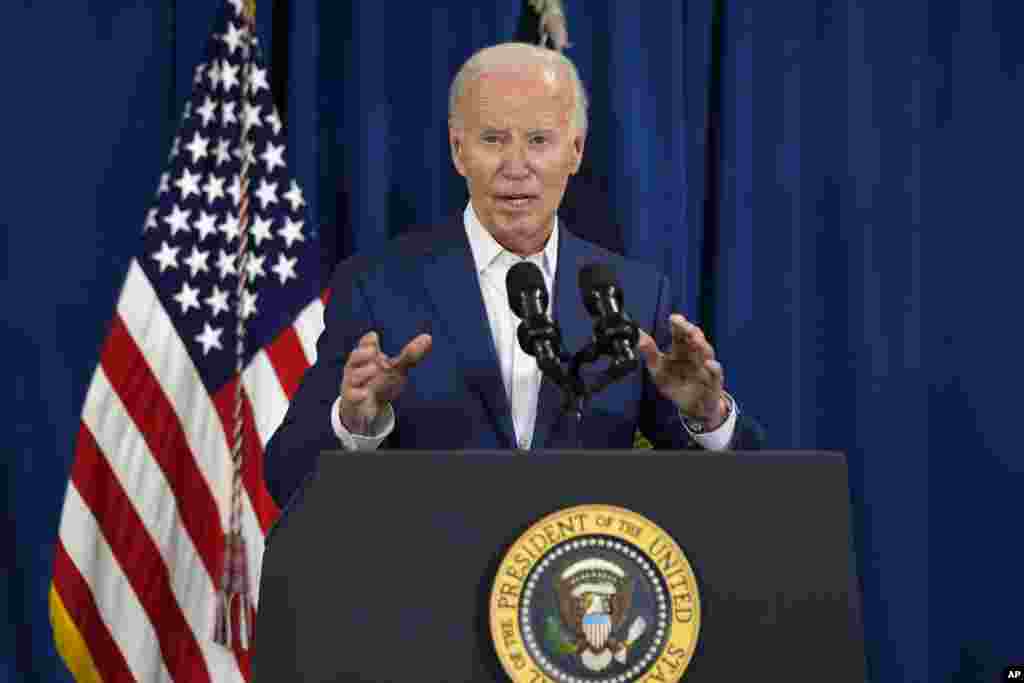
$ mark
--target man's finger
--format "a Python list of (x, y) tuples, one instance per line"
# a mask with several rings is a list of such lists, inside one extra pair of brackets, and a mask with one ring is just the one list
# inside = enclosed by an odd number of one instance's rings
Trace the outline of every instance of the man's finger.
[(698, 363), (714, 358), (714, 351), (701, 329), (688, 321), (681, 314), (674, 314), (669, 317), (672, 337), (672, 347), (669, 353), (675, 358), (681, 359), (687, 357), (694, 358)]
[(371, 363), (375, 360), (379, 351), (373, 346), (366, 345), (358, 347), (350, 353), (345, 368), (353, 368), (362, 367)]
[(360, 403), (366, 399), (369, 395), (369, 389), (366, 387), (351, 387), (351, 386), (343, 390), (343, 399), (351, 403), (356, 404)]
[(406, 345), (401, 352), (398, 358), (389, 362), (391, 369), (404, 373), (419, 363), (430, 350), (432, 343), (432, 337), (428, 334), (420, 334)]
[(654, 339), (648, 334), (644, 330), (640, 329), (638, 342), (636, 348), (643, 358), (648, 368), (653, 372), (657, 369), (660, 358), (660, 352)]
[(704, 366), (711, 378), (711, 388), (721, 390), (724, 385), (724, 371), (721, 365), (717, 360), (712, 359), (705, 361)]
[(371, 330), (362, 336), (358, 342), (357, 347), (372, 346), (379, 347), (379, 337), (377, 332)]
[(346, 380), (351, 387), (362, 387), (369, 383), (380, 372), (379, 368), (372, 364), (368, 363), (355, 368), (349, 368), (346, 372)]

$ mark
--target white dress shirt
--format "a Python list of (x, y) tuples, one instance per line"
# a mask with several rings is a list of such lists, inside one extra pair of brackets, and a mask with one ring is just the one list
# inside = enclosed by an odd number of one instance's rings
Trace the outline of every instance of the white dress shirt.
[[(548, 292), (552, 292), (557, 261), (559, 232), (557, 218), (550, 238), (542, 251), (525, 259), (508, 251), (498, 243), (482, 224), (469, 202), (464, 212), (464, 224), (473, 257), (509, 405), (518, 446), (525, 450), (531, 448), (542, 376), (534, 357), (525, 353), (518, 344), (516, 331), (520, 321), (509, 305), (505, 281), (508, 271), (515, 263), (525, 260), (535, 263), (542, 272)], [(334, 431), (346, 450), (374, 450), (391, 433), (395, 425), (395, 415), (389, 403), (370, 427), (370, 435), (351, 434), (341, 422), (339, 408), (341, 396), (332, 404), (330, 420)], [(728, 418), (717, 430), (700, 433), (688, 432), (697, 443), (707, 450), (720, 450), (727, 447), (735, 430), (737, 406), (728, 396), (732, 408)], [(548, 314), (553, 304), (553, 296), (549, 296)], [(680, 428), (687, 429), (681, 419)]]

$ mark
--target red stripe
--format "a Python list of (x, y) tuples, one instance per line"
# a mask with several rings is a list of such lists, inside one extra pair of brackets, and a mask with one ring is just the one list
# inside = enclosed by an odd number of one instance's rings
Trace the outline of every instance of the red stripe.
[(107, 626), (101, 617), (90, 588), (69, 557), (62, 543), (58, 540), (55, 553), (53, 584), (69, 616), (76, 626), (102, 679), (109, 683), (118, 683), (122, 681), (135, 681), (122, 653), (116, 644)]
[[(182, 523), (192, 540), (214, 584), (219, 585), (219, 571), (224, 535), (216, 502), (190, 450), (184, 432), (171, 404), (144, 357), (134, 343), (120, 315), (116, 315), (101, 356), (101, 364), (111, 384), (148, 446), (153, 459), (162, 470), (174, 495)], [(195, 386), (194, 391), (206, 391), (203, 386)]]
[(287, 326), (274, 341), (265, 348), (268, 357), (289, 400), (295, 395), (304, 372), (308, 369), (309, 363), (307, 359), (299, 337), (293, 326)]
[(84, 422), (80, 429), (71, 479), (95, 518), (115, 558), (129, 582), (155, 630), (165, 664), (173, 680), (195, 682), (211, 680), (198, 644), (173, 594), (169, 573), (159, 549), (149, 534)]
[(320, 297), (325, 307), (328, 303), (331, 295), (331, 290), (329, 287), (324, 289), (321, 293)]
[[(265, 535), (280, 512), (265, 488), (262, 470), (263, 449), (255, 425), (254, 415), (248, 398), (243, 391), (243, 420), (244, 459), (243, 464), (243, 485), (247, 491), (262, 531)], [(214, 403), (227, 433), (233, 434), (236, 379), (232, 379), (221, 388), (214, 397)]]

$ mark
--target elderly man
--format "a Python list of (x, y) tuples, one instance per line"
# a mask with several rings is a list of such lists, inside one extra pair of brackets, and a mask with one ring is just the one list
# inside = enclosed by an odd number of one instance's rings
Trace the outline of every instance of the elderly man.
[(625, 306), (641, 329), (638, 350), (646, 369), (628, 376), (593, 397), (582, 424), (582, 445), (589, 448), (630, 448), (637, 427), (659, 448), (756, 448), (760, 442), (758, 428), (723, 390), (723, 369), (700, 329), (680, 314), (666, 279), (651, 269), (577, 238), (556, 216), (568, 180), (580, 167), (586, 136), (586, 96), (574, 66), (562, 53), (512, 42), (485, 49), (472, 56), (456, 76), (451, 87), (449, 137), (454, 168), (466, 179), (470, 200), (459, 219), (431, 231), (411, 233), (393, 241), (383, 253), (353, 257), (337, 267), (315, 365), (307, 372), (283, 423), (267, 446), (264, 476), (277, 503), (286, 503), (324, 449), (371, 450), (383, 447), (431, 449), (518, 448), (525, 450), (576, 446), (577, 432), (560, 410), (560, 392), (516, 342), (516, 319), (507, 300), (505, 280), (511, 266), (526, 259), (538, 265), (553, 299), (551, 313), (560, 326), (566, 349), (581, 348), (593, 332), (576, 287), (579, 268), (593, 262), (613, 266), (625, 292)]

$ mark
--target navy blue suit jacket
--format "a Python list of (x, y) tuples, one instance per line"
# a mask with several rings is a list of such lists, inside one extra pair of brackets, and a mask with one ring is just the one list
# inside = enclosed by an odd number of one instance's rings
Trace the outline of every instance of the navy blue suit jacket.
[[(460, 217), (432, 230), (409, 233), (392, 241), (381, 254), (355, 256), (338, 265), (331, 282), (332, 294), (325, 313), (325, 331), (317, 343), (317, 361), (305, 375), (284, 420), (266, 448), (264, 475), (271, 495), (282, 506), (314, 467), (320, 451), (341, 448), (330, 422), (330, 410), (339, 393), (344, 364), (364, 333), (377, 330), (384, 354), (393, 355), (420, 332), (433, 335), (432, 349), (411, 374), (402, 395), (394, 402), (396, 428), (381, 447), (410, 449), (503, 449), (516, 447), (511, 414), (469, 243)], [(576, 279), (581, 266), (597, 262), (613, 265), (625, 294), (625, 308), (642, 328), (652, 333), (662, 351), (670, 346), (668, 314), (682, 311), (680, 302), (672, 300), (668, 280), (650, 267), (634, 262), (574, 236), (561, 223), (553, 299), (553, 316), (563, 333), (563, 347), (573, 352), (585, 345), (592, 337), (592, 322), (583, 307)], [(637, 427), (658, 448), (693, 449), (673, 404), (660, 396), (643, 368), (595, 395), (583, 420), (582, 445), (586, 448), (631, 448)], [(532, 448), (575, 448), (576, 429), (561, 412), (561, 390), (545, 377), (541, 387)], [(758, 425), (741, 414), (731, 447), (738, 449), (758, 448), (762, 439)]]

